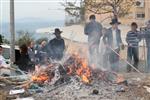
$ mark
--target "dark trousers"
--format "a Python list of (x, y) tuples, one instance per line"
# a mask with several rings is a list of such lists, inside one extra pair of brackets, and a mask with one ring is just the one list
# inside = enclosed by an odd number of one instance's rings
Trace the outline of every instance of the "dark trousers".
[[(118, 72), (119, 71), (119, 56), (116, 53), (118, 53), (119, 54), (119, 51), (120, 51), (119, 49), (115, 49), (115, 52), (113, 51), (110, 52), (110, 54), (109, 54), (109, 62), (110, 62), (110, 66), (112, 71)], [(115, 53), (115, 52), (117, 52)]]
[(147, 63), (145, 71), (146, 72), (150, 73), (150, 46), (148, 47), (147, 48)]
[[(138, 68), (139, 58), (139, 51), (137, 47), (128, 47), (127, 54), (127, 61), (131, 64), (133, 60), (134, 62), (133, 66), (136, 68)], [(127, 71), (131, 71), (131, 69), (132, 69), (130, 65), (127, 65)]]

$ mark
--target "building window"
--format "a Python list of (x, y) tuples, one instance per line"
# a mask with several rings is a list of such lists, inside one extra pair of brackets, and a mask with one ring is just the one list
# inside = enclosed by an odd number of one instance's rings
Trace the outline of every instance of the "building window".
[(136, 4), (136, 7), (144, 7), (144, 0), (137, 0), (135, 4)]
[(136, 18), (139, 19), (144, 19), (145, 18), (145, 14), (143, 13), (138, 13), (137, 15), (136, 13)]

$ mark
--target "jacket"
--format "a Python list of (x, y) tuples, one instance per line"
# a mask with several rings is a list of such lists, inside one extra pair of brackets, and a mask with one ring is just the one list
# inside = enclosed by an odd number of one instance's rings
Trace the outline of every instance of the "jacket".
[(60, 39), (54, 38), (54, 39), (50, 41), (48, 45), (49, 47), (50, 52), (50, 56), (52, 59), (56, 59), (61, 60), (61, 59), (63, 56), (65, 48), (65, 43), (63, 39), (62, 38)]
[[(113, 37), (112, 28), (109, 28), (107, 32), (104, 36), (103, 40), (105, 44), (109, 45), (111, 48), (113, 45)], [(122, 44), (121, 33), (120, 29), (117, 29), (116, 32), (116, 37), (117, 41), (116, 39), (117, 43), (118, 48), (120, 48), (120, 44)]]
[(84, 32), (85, 35), (88, 35), (88, 42), (92, 44), (91, 45), (95, 44), (99, 44), (100, 40), (100, 38), (102, 35), (102, 26), (99, 22), (93, 21), (90, 22), (85, 25)]

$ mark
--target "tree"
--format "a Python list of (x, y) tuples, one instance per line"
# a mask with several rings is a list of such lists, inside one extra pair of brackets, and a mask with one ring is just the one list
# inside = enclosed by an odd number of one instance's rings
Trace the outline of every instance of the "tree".
[(71, 1), (64, 0), (64, 2), (60, 4), (63, 4), (61, 5), (65, 7), (65, 11), (70, 15), (80, 19), (79, 21), (84, 21), (85, 9), (84, 0), (74, 0), (74, 2), (69, 2)]
[[(131, 7), (135, 4), (136, 0), (80, 0), (80, 4), (81, 2), (82, 6), (76, 6), (76, 3), (74, 2), (65, 2), (66, 6), (65, 4), (65, 11), (72, 15), (77, 16), (76, 12), (74, 10), (80, 11), (83, 12), (78, 14), (81, 14), (82, 17), (84, 13), (85, 16), (85, 11), (89, 11), (95, 14), (101, 14), (112, 13), (114, 18), (122, 17), (130, 13), (130, 11)], [(76, 1), (78, 0), (74, 0)]]
[(29, 45), (27, 44), (31, 41), (33, 41), (32, 34), (31, 36), (32, 33), (22, 31), (18, 31), (18, 34), (23, 34), (21, 35), (20, 35), (18, 41), (17, 39), (16, 44), (20, 46), (24, 44)]
[(101, 14), (112, 13), (114, 18), (122, 17), (128, 14), (129, 14), (131, 8), (135, 3), (136, 0), (85, 0), (86, 8), (88, 10), (96, 14)]
[(10, 44), (10, 41), (4, 37), (4, 36), (0, 34), (0, 46), (2, 43), (6, 44)]

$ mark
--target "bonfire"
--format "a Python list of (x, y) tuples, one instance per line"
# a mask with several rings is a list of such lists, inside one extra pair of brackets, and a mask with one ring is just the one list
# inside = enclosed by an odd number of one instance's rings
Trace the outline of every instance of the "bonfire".
[[(50, 62), (45, 65), (40, 66), (36, 66), (36, 70), (32, 73), (29, 74), (32, 77), (28, 77), (28, 80), (23, 81), (19, 82), (19, 80), (10, 80), (10, 78), (4, 77), (0, 77), (1, 81), (3, 81), (9, 84), (17, 85), (14, 87), (17, 88), (23, 88), (28, 91), (35, 93), (34, 98), (37, 100), (44, 100), (48, 98), (52, 99), (53, 100), (61, 100), (59, 99), (66, 100), (73, 100), (77, 97), (77, 100), (102, 100), (100, 99), (107, 100), (116, 100), (116, 97), (118, 94), (113, 91), (119, 92), (123, 92), (128, 91), (129, 93), (127, 94), (130, 94), (130, 90), (128, 89), (127, 84), (128, 83), (123, 76), (114, 72), (110, 71), (104, 71), (100, 69), (96, 69), (91, 66), (88, 64), (88, 60), (85, 58), (83, 58), (76, 54), (73, 54), (67, 58), (63, 63), (57, 62)], [(145, 88), (149, 91), (149, 87), (146, 84), (143, 89), (142, 87), (143, 85), (139, 86), (139, 85), (135, 88), (140, 89), (136, 91), (138, 91), (142, 89), (144, 92)], [(132, 99), (125, 99), (122, 100), (133, 100), (134, 96), (128, 96)], [(42, 91), (42, 93), (36, 93), (37, 92), (41, 91), (40, 92)], [(121, 100), (123, 99), (122, 98), (117, 97)], [(148, 100), (150, 99), (142, 99), (144, 100)], [(39, 87), (39, 86), (43, 86), (44, 87)], [(146, 98), (150, 97), (146, 96)]]
[[(55, 81), (60, 79), (60, 78), (68, 77), (78, 76), (84, 84), (90, 84), (94, 78), (97, 79), (105, 81), (109, 82), (107, 81), (113, 82), (120, 83), (124, 81), (124, 79), (122, 75), (119, 75), (113, 72), (105, 71), (100, 70), (102, 69), (96, 69), (91, 66), (88, 65), (88, 60), (86, 58), (82, 58), (78, 55), (76, 54), (72, 54), (63, 64), (57, 63), (49, 63), (51, 64), (43, 68), (39, 67), (37, 72), (37, 70), (35, 71), (33, 76), (32, 77), (32, 81), (34, 82), (41, 83), (45, 83), (43, 82), (47, 81), (51, 82), (53, 79), (54, 77)], [(111, 77), (112, 79), (109, 78)]]

